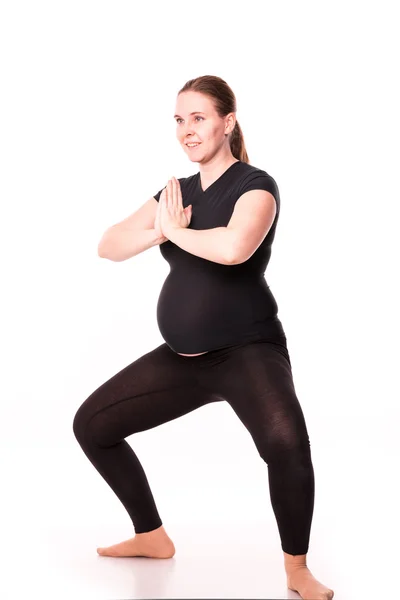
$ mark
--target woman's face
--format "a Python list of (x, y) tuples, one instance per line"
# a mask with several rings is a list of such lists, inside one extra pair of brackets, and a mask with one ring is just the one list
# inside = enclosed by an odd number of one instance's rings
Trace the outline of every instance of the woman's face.
[[(189, 91), (180, 93), (177, 98), (175, 119), (177, 124), (176, 131), (177, 138), (180, 143), (191, 160), (195, 162), (202, 162), (209, 159), (217, 153), (224, 144), (229, 145), (229, 138), (225, 134), (231, 132), (235, 123), (234, 112), (223, 118), (219, 117), (215, 110), (211, 99), (207, 96), (198, 92)], [(200, 145), (191, 148), (186, 143), (196, 143)]]

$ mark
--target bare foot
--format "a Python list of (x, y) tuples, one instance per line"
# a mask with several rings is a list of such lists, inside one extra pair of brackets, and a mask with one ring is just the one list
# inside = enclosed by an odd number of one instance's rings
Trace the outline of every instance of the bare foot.
[(325, 586), (321, 583), (312, 575), (307, 566), (298, 566), (287, 572), (287, 584), (288, 588), (299, 593), (303, 600), (330, 600), (333, 598), (334, 594), (333, 590)]
[(107, 547), (101, 547), (97, 548), (98, 554), (102, 556), (123, 557), (129, 557), (142, 556), (152, 558), (172, 558), (175, 553), (175, 548), (173, 543), (165, 531), (163, 525), (155, 530), (148, 532), (134, 535), (136, 536), (120, 543)]

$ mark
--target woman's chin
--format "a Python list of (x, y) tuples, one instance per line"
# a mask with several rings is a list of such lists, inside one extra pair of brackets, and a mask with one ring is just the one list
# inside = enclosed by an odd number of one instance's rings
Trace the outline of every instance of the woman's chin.
[(197, 163), (201, 161), (201, 158), (200, 153), (196, 152), (192, 152), (189, 150), (190, 151), (186, 151), (186, 153), (190, 161), (194, 163)]

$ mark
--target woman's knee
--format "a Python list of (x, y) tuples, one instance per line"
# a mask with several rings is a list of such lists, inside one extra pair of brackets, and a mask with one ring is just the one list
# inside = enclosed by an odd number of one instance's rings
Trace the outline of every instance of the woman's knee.
[(74, 434), (81, 446), (86, 445), (92, 445), (105, 448), (116, 444), (121, 441), (126, 437), (138, 431), (137, 420), (132, 412), (129, 416), (129, 422), (123, 411), (119, 411), (118, 405), (99, 403), (96, 395), (92, 394), (89, 398), (84, 401), (77, 411), (73, 420), (73, 428)]
[(80, 445), (88, 444), (90, 442), (96, 442), (101, 441), (102, 433), (105, 427), (104, 419), (99, 419), (95, 416), (100, 413), (96, 407), (96, 402), (93, 394), (90, 395), (80, 406), (76, 412), (73, 421), (73, 431), (76, 438)]
[(79, 443), (82, 443), (84, 439), (88, 421), (87, 414), (83, 407), (84, 407), (84, 402), (78, 409), (75, 414), (72, 425), (74, 434)]
[(277, 462), (309, 461), (311, 458), (311, 450), (309, 436), (306, 428), (301, 428), (289, 435), (287, 431), (284, 433), (266, 436), (257, 443), (257, 448), (260, 455), (263, 460), (268, 463)]

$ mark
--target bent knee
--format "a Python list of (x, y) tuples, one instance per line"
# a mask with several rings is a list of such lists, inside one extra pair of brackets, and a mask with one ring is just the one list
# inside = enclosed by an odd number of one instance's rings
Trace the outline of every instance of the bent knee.
[(280, 464), (309, 461), (311, 460), (311, 451), (309, 438), (307, 436), (306, 438), (298, 440), (294, 443), (283, 440), (267, 441), (264, 443), (258, 444), (257, 447), (259, 454), (264, 461), (268, 463), (280, 463)]
[(79, 442), (83, 441), (87, 425), (87, 419), (83, 413), (82, 405), (77, 411), (74, 416), (72, 426), (74, 435)]
[(106, 448), (116, 444), (124, 439), (124, 425), (121, 419), (111, 418), (107, 411), (98, 411), (89, 410), (89, 405), (84, 403), (77, 411), (73, 420), (73, 432), (80, 445), (102, 447)]

